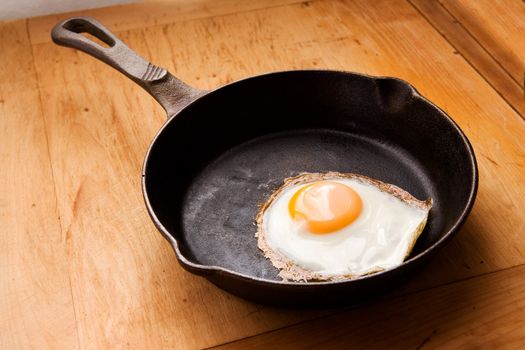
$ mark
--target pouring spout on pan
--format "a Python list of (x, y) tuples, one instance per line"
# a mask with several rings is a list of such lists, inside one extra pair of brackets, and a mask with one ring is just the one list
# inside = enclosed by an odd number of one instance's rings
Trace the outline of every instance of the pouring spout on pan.
[[(142, 87), (160, 103), (169, 117), (173, 116), (195, 99), (207, 93), (207, 91), (196, 89), (178, 79), (163, 68), (154, 65), (143, 58), (127, 46), (105, 27), (93, 18), (87, 17), (74, 17), (61, 22), (54, 27), (51, 34), (53, 40), (56, 44), (77, 49), (91, 55), (118, 70)], [(80, 33), (88, 33), (105, 43), (107, 47), (102, 46)]]
[[(207, 92), (191, 88), (163, 69), (149, 63), (126, 46), (98, 22), (87, 17), (77, 17), (58, 24), (51, 35), (57, 44), (79, 49), (114, 67), (144, 88), (163, 106), (171, 118), (160, 129), (147, 151), (142, 174), (142, 188), (148, 212), (158, 229), (173, 247), (179, 263), (191, 273), (202, 276), (223, 289), (239, 296), (262, 303), (290, 307), (311, 307), (361, 302), (402, 282), (422, 268), (458, 231), (474, 204), (478, 183), (478, 174), (474, 151), (466, 136), (447, 114), (418, 93), (409, 83), (396, 78), (378, 77), (349, 72), (322, 70), (282, 71), (245, 78)], [(273, 192), (272, 187), (294, 174), (330, 172), (359, 173), (403, 188), (420, 198), (432, 198), (435, 204), (430, 213), (428, 222), (411, 255), (400, 266), (351, 279), (308, 282), (282, 281), (278, 271), (257, 247), (254, 222), (260, 206)], [(104, 43), (87, 38), (80, 33), (89, 33)]]

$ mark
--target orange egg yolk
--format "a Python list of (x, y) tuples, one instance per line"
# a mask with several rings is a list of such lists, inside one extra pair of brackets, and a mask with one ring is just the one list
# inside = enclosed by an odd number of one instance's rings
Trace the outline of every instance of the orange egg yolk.
[(305, 220), (308, 226), (308, 230), (313, 233), (322, 234), (328, 233), (339, 230), (353, 222), (360, 215), (362, 208), (362, 201), (358, 194), (351, 188), (343, 184), (332, 181), (318, 181), (303, 187), (297, 191), (289, 201), (289, 210), (291, 217), (295, 220)]

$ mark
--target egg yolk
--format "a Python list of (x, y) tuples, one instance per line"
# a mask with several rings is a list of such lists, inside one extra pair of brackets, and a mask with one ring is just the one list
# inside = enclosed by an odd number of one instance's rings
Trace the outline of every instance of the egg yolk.
[(362, 208), (362, 201), (358, 194), (351, 188), (341, 183), (330, 181), (320, 181), (305, 186), (298, 190), (289, 201), (289, 210), (291, 217), (295, 220), (306, 220), (309, 231), (313, 233), (322, 234), (329, 233), (340, 229), (350, 224), (360, 215)]

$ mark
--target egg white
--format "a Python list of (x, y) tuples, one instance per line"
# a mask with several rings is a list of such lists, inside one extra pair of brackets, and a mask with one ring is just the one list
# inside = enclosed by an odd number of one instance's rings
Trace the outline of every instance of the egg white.
[[(305, 222), (293, 220), (289, 213), (288, 204), (292, 196), (300, 189), (313, 181), (284, 188), (264, 211), (260, 221), (259, 230), (264, 233), (265, 246), (282, 258), (273, 260), (284, 260), (287, 266), (296, 265), (318, 279), (330, 279), (335, 276), (355, 277), (390, 268), (400, 265), (408, 254), (426, 222), (430, 206), (414, 206), (389, 193), (383, 191), (373, 184), (357, 178), (338, 178), (329, 180), (344, 184), (355, 190), (362, 200), (362, 212), (356, 220), (347, 226), (335, 232), (324, 234), (309, 233)], [(282, 264), (273, 264), (280, 268), (286, 267)], [(305, 279), (299, 273), (298, 279)], [(295, 279), (294, 277), (288, 274), (288, 278)]]

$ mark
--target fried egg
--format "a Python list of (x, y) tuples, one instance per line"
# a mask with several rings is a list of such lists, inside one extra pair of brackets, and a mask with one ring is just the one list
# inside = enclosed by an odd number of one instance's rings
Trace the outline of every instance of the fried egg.
[(415, 243), (425, 226), (433, 200), (420, 201), (399, 187), (356, 174), (331, 173), (305, 173), (285, 180), (285, 184), (272, 194), (267, 202), (262, 205), (256, 217), (258, 246), (263, 252), (280, 271), (279, 275), (285, 280), (300, 281), (349, 279), (393, 268), (401, 264), (410, 253)]

